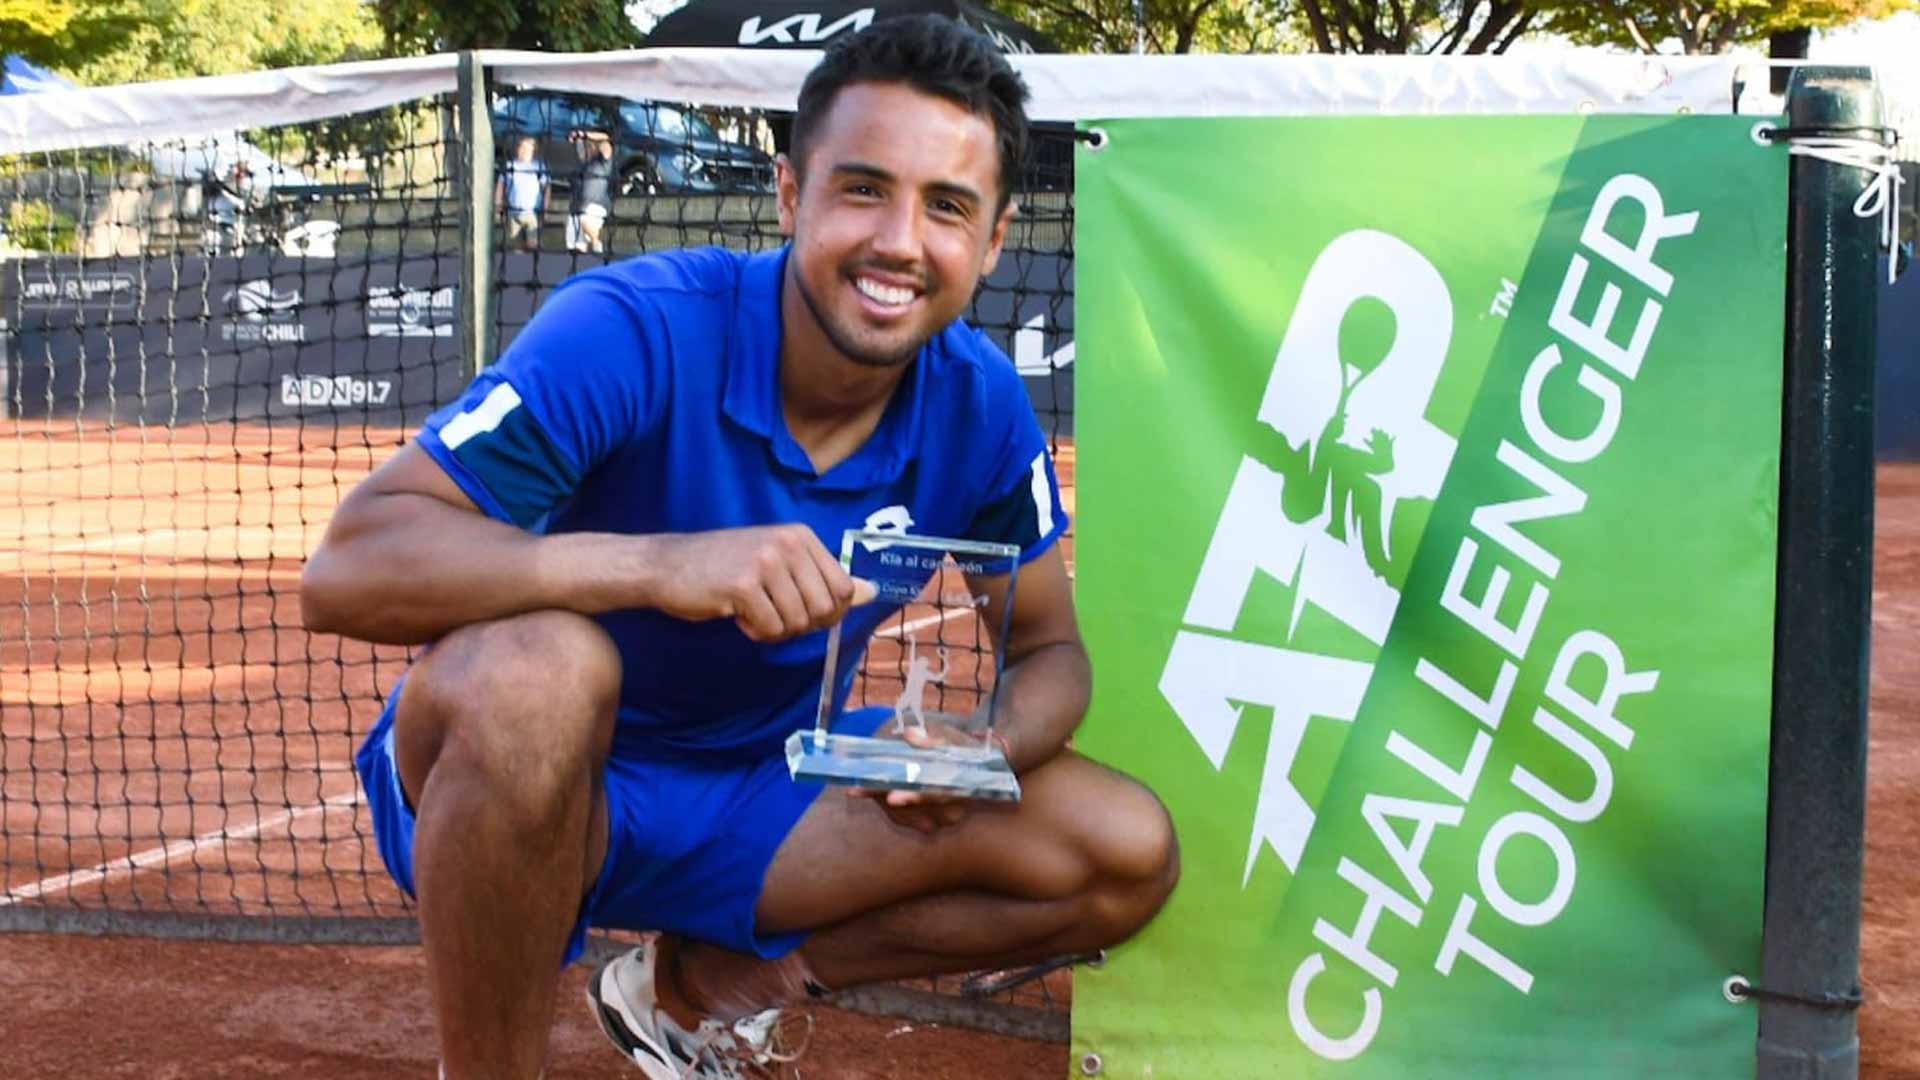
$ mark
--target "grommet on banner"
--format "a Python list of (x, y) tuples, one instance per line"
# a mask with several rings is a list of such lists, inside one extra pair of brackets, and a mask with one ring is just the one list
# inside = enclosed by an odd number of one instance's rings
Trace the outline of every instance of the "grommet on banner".
[(1787, 143), (1790, 154), (1868, 170), (1874, 176), (1853, 203), (1855, 216), (1880, 218), (1880, 245), (1888, 254), (1888, 280), (1890, 285), (1897, 275), (1898, 217), (1903, 180), (1893, 153), (1899, 142), (1898, 132), (1891, 128), (1854, 126), (1826, 127), (1778, 127), (1757, 124), (1752, 134), (1757, 141)]
[(1762, 1001), (1786, 1002), (1822, 1009), (1851, 1010), (1859, 1008), (1865, 999), (1859, 988), (1844, 992), (1822, 992), (1811, 994), (1802, 994), (1760, 987), (1753, 984), (1743, 976), (1736, 974), (1726, 979), (1721, 990), (1729, 1002)]
[(1077, 129), (1074, 133), (1074, 139), (1086, 143), (1089, 152), (1096, 153), (1106, 148), (1112, 142), (1110, 137), (1104, 128), (1093, 127), (1082, 130)]

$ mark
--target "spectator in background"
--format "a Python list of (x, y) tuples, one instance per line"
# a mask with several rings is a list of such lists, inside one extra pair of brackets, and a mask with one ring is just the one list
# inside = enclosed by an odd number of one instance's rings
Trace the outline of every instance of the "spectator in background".
[(243, 162), (237, 161), (232, 164), (226, 177), (221, 179), (208, 174), (205, 186), (205, 199), (208, 223), (205, 245), (215, 255), (243, 255), (248, 213), (253, 207), (255, 195), (250, 168)]
[(581, 162), (574, 178), (570, 204), (569, 246), (572, 251), (599, 253), (605, 250), (603, 235), (612, 210), (613, 146), (608, 134), (598, 131), (573, 132), (572, 140)]
[(510, 245), (517, 242), (524, 251), (538, 250), (541, 218), (549, 194), (550, 180), (547, 166), (535, 158), (536, 140), (523, 135), (516, 144), (514, 158), (506, 164), (496, 185), (496, 205), (504, 205), (507, 219), (507, 240)]

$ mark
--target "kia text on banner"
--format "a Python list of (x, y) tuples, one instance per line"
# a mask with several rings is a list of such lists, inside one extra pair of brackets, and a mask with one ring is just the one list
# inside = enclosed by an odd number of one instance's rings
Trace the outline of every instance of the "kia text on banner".
[(1784, 300), (1785, 155), (1750, 138), (1751, 117), (1238, 118), (1104, 123), (1111, 144), (1077, 158), (1081, 390), (1077, 587), (1098, 679), (1082, 747), (1149, 782), (1167, 800), (1182, 842), (1183, 880), (1158, 922), (1075, 985), (1074, 1047), (1115, 1077), (1750, 1077), (1755, 1011), (1722, 996), (1729, 975), (1757, 976), (1761, 920)]

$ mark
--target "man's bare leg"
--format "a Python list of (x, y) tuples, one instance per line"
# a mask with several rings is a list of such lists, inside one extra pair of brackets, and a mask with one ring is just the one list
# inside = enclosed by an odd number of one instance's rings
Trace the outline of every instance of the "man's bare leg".
[(1145, 925), (1164, 903), (1178, 877), (1177, 847), (1166, 811), (1145, 788), (1088, 760), (1069, 754), (1023, 777), (1024, 799), (1017, 807), (975, 806), (963, 822), (928, 835), (892, 823), (875, 803), (830, 791), (815, 803), (780, 849), (770, 870), (757, 914), (760, 928), (768, 934), (819, 926), (795, 956), (774, 963), (699, 942), (670, 942), (674, 978), (662, 979), (662, 1001), (679, 1021), (698, 1015), (732, 1016), (796, 1000), (801, 976), (835, 989), (884, 980), (1015, 966), (1116, 945)]
[(530, 1080), (542, 1073), (563, 948), (585, 893), (595, 879), (607, 848), (607, 819), (601, 780), (620, 682), (619, 656), (598, 626), (578, 615), (544, 612), (464, 628), (442, 639), (408, 676), (396, 717), (396, 761), (417, 818), (414, 851), (415, 882), (444, 1073), (451, 1080), (485, 1077)]

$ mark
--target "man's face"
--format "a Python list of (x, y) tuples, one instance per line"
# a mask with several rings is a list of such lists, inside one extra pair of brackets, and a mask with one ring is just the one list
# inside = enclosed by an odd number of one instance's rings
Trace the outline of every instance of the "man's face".
[(926, 340), (961, 314), (969, 302), (979, 278), (995, 265), (1013, 209), (998, 212), (999, 162), (993, 122), (954, 103), (901, 84), (858, 83), (842, 88), (813, 136), (805, 161), (778, 163), (778, 202), (781, 231), (794, 239), (787, 273), (826, 340), (849, 360), (872, 366), (893, 366), (910, 360)]
[(529, 162), (533, 159), (535, 147), (533, 140), (523, 139), (516, 145), (516, 158), (523, 162)]

